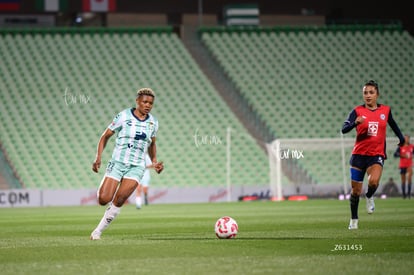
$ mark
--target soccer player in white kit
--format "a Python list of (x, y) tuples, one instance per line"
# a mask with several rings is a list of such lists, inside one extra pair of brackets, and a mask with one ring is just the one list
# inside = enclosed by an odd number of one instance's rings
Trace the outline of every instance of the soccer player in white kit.
[(154, 103), (155, 93), (149, 88), (142, 88), (137, 92), (136, 103), (136, 108), (129, 108), (122, 111), (116, 115), (112, 122), (102, 134), (98, 143), (96, 157), (91, 169), (97, 173), (101, 165), (101, 159), (102, 153), (110, 137), (116, 133), (116, 142), (111, 159), (108, 163), (105, 174), (100, 184), (97, 194), (98, 201), (100, 205), (105, 205), (109, 204), (101, 220), (90, 236), (90, 240), (99, 240), (102, 233), (116, 217), (120, 212), (121, 207), (134, 191), (141, 180), (145, 170), (145, 152), (147, 151), (157, 173), (161, 173), (164, 167), (162, 162), (157, 162), (156, 137), (158, 129), (158, 121), (150, 112)]
[(153, 164), (148, 154), (146, 152), (145, 157), (145, 161), (146, 167), (145, 171), (140, 183), (137, 187), (136, 192), (136, 207), (137, 209), (141, 209), (142, 205), (142, 193), (144, 196), (144, 201), (145, 205), (148, 205), (148, 190), (151, 178), (150, 168), (151, 169), (153, 168)]

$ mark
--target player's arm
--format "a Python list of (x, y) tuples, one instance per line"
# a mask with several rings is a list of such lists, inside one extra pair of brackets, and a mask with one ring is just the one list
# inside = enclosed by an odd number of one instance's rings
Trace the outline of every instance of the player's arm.
[(157, 162), (156, 151), (156, 138), (154, 137), (152, 137), (152, 139), (151, 143), (148, 148), (148, 154), (152, 163), (156, 163)]
[(400, 143), (397, 145), (401, 146), (405, 143), (405, 139), (399, 127), (393, 118), (391, 110), (390, 110), (388, 118), (388, 123), (395, 134), (399, 139)]
[(101, 163), (102, 152), (106, 146), (107, 143), (110, 138), (114, 133), (115, 132), (108, 128), (103, 132), (103, 133), (100, 138), (98, 143), (96, 156), (95, 161), (94, 161), (92, 166), (92, 170), (97, 173), (100, 167)]
[(350, 132), (351, 130), (357, 126), (357, 124), (364, 122), (359, 120), (363, 118), (361, 117), (357, 117), (356, 111), (354, 110), (352, 110), (349, 114), (347, 119), (344, 122), (341, 130), (343, 134)]
[(399, 145), (396, 149), (396, 151), (394, 153), (394, 157), (396, 158), (400, 157), (400, 149)]
[(154, 169), (157, 173), (161, 173), (164, 168), (163, 164), (162, 162), (158, 162), (157, 159), (156, 152), (157, 154), (156, 147), (156, 138), (154, 137), (152, 137), (152, 141), (149, 147), (148, 148), (148, 153), (152, 162)]

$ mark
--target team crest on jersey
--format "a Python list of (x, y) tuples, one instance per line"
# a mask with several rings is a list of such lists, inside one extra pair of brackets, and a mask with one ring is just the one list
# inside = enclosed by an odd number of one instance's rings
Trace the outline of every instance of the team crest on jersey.
[(378, 127), (379, 123), (377, 122), (369, 122), (368, 125), (368, 136), (377, 136), (378, 131)]
[(386, 117), (385, 114), (381, 114), (380, 116), (381, 120), (385, 120)]
[(154, 129), (154, 127), (155, 127), (153, 122), (151, 120), (149, 123), (149, 130), (151, 133)]

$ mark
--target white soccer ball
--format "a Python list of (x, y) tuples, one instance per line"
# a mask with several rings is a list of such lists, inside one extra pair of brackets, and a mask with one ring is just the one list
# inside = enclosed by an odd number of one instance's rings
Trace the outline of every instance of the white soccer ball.
[(235, 238), (238, 233), (238, 225), (236, 221), (231, 217), (227, 216), (225, 216), (218, 219), (215, 224), (215, 232), (216, 236), (220, 239), (228, 239)]

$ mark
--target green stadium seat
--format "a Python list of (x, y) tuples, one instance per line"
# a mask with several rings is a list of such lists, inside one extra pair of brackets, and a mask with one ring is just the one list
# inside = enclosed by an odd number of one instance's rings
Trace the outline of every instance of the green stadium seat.
[[(224, 169), (226, 160), (225, 151), (225, 129), (229, 126), (246, 135), (247, 131), (224, 103), (177, 36), (170, 31), (152, 33), (141, 31), (134, 32), (112, 31), (106, 34), (77, 30), (67, 32), (17, 33), (13, 35), (0, 34), (0, 54), (5, 65), (1, 67), (0, 85), (8, 90), (7, 97), (0, 102), (0, 115), (10, 122), (5, 125), (9, 131), (0, 131), (0, 139), (25, 187), (40, 189), (66, 189), (95, 188), (100, 184), (97, 175), (90, 170), (99, 137), (117, 112), (133, 106), (137, 89), (144, 86), (152, 87), (158, 95), (153, 112), (161, 122), (158, 140), (159, 157), (166, 163), (165, 173), (152, 177), (153, 184), (159, 186), (205, 186), (209, 185), (224, 186), (226, 181)], [(268, 183), (268, 163), (266, 154), (254, 141), (235, 146), (232, 153), (234, 159), (248, 164), (252, 162), (260, 163), (261, 171), (256, 181), (262, 183)], [(206, 144), (197, 148), (194, 143), (194, 135), (197, 128), (201, 135), (221, 137), (223, 144)], [(232, 181), (242, 184), (249, 184), (243, 180), (249, 176), (249, 169), (233, 172)], [(110, 140), (102, 160), (107, 161), (111, 155), (114, 140)], [(23, 121), (27, 129), (26, 133), (19, 133), (17, 125)], [(81, 96), (90, 96), (90, 101), (83, 105), (79, 100)], [(65, 103), (65, 89), (75, 97)], [(21, 156), (30, 156), (23, 160)]]
[[(347, 26), (342, 28), (318, 28), (303, 30), (291, 28), (261, 31), (262, 30), (248, 30), (237, 32), (219, 30), (215, 32), (211, 29), (206, 33), (201, 32), (202, 40), (221, 65), (225, 73), (229, 75), (242, 95), (259, 115), (266, 120), (272, 131), (279, 138), (337, 138), (340, 127), (353, 106), (362, 103), (361, 86), (368, 78), (373, 78), (381, 81), (387, 104), (398, 108), (395, 112), (401, 111), (399, 125), (408, 132), (413, 132), (414, 126), (409, 120), (411, 107), (404, 94), (414, 89), (414, 64), (410, 61), (414, 56), (414, 39), (406, 31), (392, 30), (384, 31), (383, 28), (371, 27), (356, 28)], [(332, 162), (334, 155), (326, 154), (327, 161), (319, 161), (318, 157), (302, 160), (303, 166), (319, 183), (342, 181), (340, 173), (336, 175), (329, 171), (338, 171), (335, 165), (325, 165)], [(391, 168), (384, 172), (384, 179), (388, 179), (395, 169)], [(395, 160), (391, 159), (389, 166), (395, 166)], [(372, 41), (378, 41), (373, 47)], [(316, 166), (319, 162), (324, 165)], [(386, 93), (393, 93), (389, 97)], [(251, 89), (251, 83), (255, 83)]]

